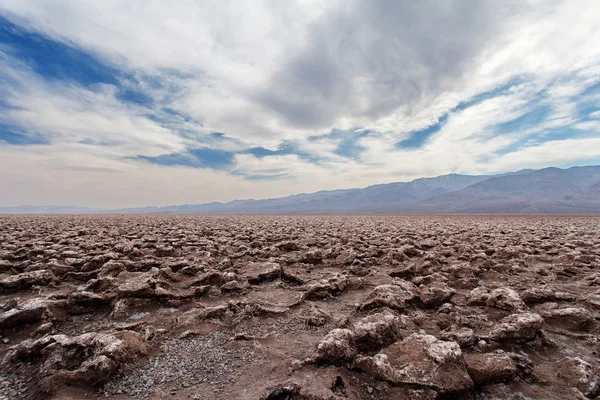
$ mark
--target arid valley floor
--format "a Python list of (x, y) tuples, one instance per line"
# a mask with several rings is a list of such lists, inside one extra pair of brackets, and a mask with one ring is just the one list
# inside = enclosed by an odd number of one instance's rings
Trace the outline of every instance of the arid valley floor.
[(103, 216), (0, 216), (0, 399), (261, 399), (265, 400), (288, 399), (586, 399), (600, 395), (599, 373), (600, 247), (600, 217), (420, 216)]

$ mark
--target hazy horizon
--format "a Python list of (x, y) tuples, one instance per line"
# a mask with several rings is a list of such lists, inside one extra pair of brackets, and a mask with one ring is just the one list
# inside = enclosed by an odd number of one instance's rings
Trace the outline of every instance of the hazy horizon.
[[(210, 203), (210, 202), (190, 203), (182, 203), (176, 204), (172, 203), (164, 204), (158, 204), (154, 203), (133, 205), (129, 207), (100, 207), (77, 204), (52, 204), (42, 202), (5, 205), (0, 204), (0, 207), (5, 207), (5, 208), (25, 206), (40, 207), (48, 206), (49, 207), (71, 207), (69, 206), (96, 209), (109, 209), (132, 208), (157, 207), (172, 206), (188, 204), (199, 204)], [(399, 181), (375, 183), (366, 186), (349, 188), (329, 189), (323, 189), (312, 192), (304, 192), (290, 193), (275, 197), (251, 198), (233, 198), (221, 201), (217, 200), (212, 201), (212, 202), (225, 203), (236, 201), (257, 200), (264, 200), (301, 195), (314, 194), (320, 192), (363, 189), (373, 186), (390, 184), (391, 183), (405, 183), (420, 179), (432, 179), (440, 176), (424, 176), (408, 181)], [(496, 173), (485, 174), (492, 176), (506, 173), (517, 172), (517, 170), (512, 170), (510, 171), (503, 171)], [(574, 165), (572, 166), (564, 167), (565, 169), (575, 167), (587, 167), (593, 165)], [(550, 168), (562, 168), (560, 167), (548, 166), (539, 169)], [(450, 175), (452, 174), (439, 175), (441, 176)], [(472, 174), (475, 175), (484, 175), (482, 174)]]

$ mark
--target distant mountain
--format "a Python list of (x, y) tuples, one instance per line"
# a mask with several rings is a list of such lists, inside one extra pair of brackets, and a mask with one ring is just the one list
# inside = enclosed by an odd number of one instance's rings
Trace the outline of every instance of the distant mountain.
[(600, 196), (592, 188), (600, 182), (600, 166), (576, 167), (567, 169), (549, 168), (513, 175), (496, 176), (460, 190), (444, 194), (428, 200), (420, 209), (424, 212), (473, 213), (549, 214), (600, 214)]
[(600, 165), (562, 169), (551, 167), (538, 170), (526, 170), (494, 175), (466, 175), (452, 174), (429, 178), (422, 178), (411, 181), (375, 185), (364, 188), (326, 191), (293, 195), (282, 198), (237, 200), (226, 203), (214, 202), (210, 203), (106, 210), (72, 206), (46, 207), (25, 206), (0, 208), (0, 213), (82, 213), (167, 214), (274, 214), (279, 213), (304, 214), (331, 213), (344, 214), (373, 213), (427, 214), (600, 214)]

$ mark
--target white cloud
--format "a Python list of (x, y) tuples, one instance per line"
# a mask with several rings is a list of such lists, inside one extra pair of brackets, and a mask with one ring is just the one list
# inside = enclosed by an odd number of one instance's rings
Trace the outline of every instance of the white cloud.
[(38, 77), (25, 66), (3, 56), (4, 73), (11, 78), (10, 82), (0, 86), (1, 99), (9, 108), (5, 109), (0, 116), (0, 122), (21, 127), (30, 136), (40, 135), (52, 145), (91, 143), (103, 144), (96, 149), (106, 154), (109, 150), (113, 157), (155, 156), (183, 151), (186, 147), (186, 141), (178, 135), (145, 117), (150, 110), (119, 101), (115, 96), (115, 88), (110, 85), (97, 85), (92, 88), (86, 88), (69, 83), (49, 83)]
[[(123, 206), (145, 203), (153, 180), (143, 174), (157, 176), (157, 184), (171, 188), (150, 204), (186, 203), (249, 197), (266, 197), (321, 189), (349, 187), (456, 172), (480, 173), (596, 158), (594, 151), (581, 146), (593, 144), (600, 132), (595, 122), (580, 120), (581, 105), (598, 103), (598, 94), (584, 91), (600, 81), (600, 27), (596, 21), (600, 8), (598, 1), (458, 1), (442, 5), (436, 1), (409, 2), (333, 1), (300, 0), (292, 1), (150, 1), (138, 2), (75, 0), (3, 0), (0, 14), (19, 25), (89, 52), (122, 72), (121, 85), (129, 85), (155, 100), (151, 107), (120, 101), (112, 85), (84, 87), (64, 82), (48, 82), (0, 49), (0, 100), (13, 108), (0, 114), (0, 122), (16, 126), (51, 143), (45, 146), (0, 146), (2, 169), (19, 159), (25, 183), (51, 191), (37, 176), (51, 175), (73, 189), (56, 194), (55, 201), (89, 204), (97, 200), (95, 190), (73, 194), (87, 175), (124, 196)], [(248, 154), (235, 155), (231, 174), (204, 169), (158, 166), (133, 160), (128, 157), (170, 155), (203, 146), (235, 153), (254, 145), (276, 150), (284, 140), (293, 142), (299, 150), (321, 160), (317, 165), (294, 154), (258, 158)], [(341, 140), (328, 137), (310, 140), (308, 136), (325, 135), (333, 129), (350, 130), (360, 128), (372, 130), (371, 134), (354, 142), (366, 150), (354, 161), (334, 154)], [(418, 149), (397, 149), (394, 144), (435, 123), (446, 114), (447, 122)], [(544, 107), (546, 111), (530, 126), (499, 133), (496, 126)], [(9, 185), (14, 197), (0, 200), (7, 204), (25, 201), (35, 188), (18, 183), (16, 175)], [(567, 128), (583, 131), (588, 137), (549, 141), (551, 132)], [(466, 108), (454, 108), (482, 93), (502, 87), (509, 82), (519, 82)], [(248, 181), (243, 176), (279, 174), (285, 179)], [(187, 179), (211, 187), (212, 193), (191, 188)], [(226, 138), (206, 136), (212, 132), (225, 132)], [(164, 115), (163, 106), (181, 115)], [(105, 203), (119, 205), (117, 194)], [(20, 160), (25, 154), (37, 164)], [(167, 119), (158, 123), (151, 115)], [(559, 151), (562, 144), (572, 151)], [(600, 118), (596, 110), (589, 118)]]
[(528, 147), (516, 152), (510, 153), (491, 161), (486, 167), (488, 171), (507, 170), (513, 170), (523, 168), (536, 168), (545, 167), (549, 165), (561, 165), (569, 163), (573, 163), (582, 160), (600, 159), (600, 138), (588, 138), (586, 139), (570, 139), (549, 141), (536, 146)]

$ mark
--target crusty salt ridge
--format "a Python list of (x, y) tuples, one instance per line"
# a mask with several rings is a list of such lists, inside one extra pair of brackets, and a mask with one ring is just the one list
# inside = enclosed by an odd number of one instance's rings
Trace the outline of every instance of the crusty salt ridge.
[(394, 216), (0, 216), (0, 399), (174, 398), (179, 399), (476, 399), (562, 399), (593, 398), (600, 393), (598, 351), (600, 296), (600, 217)]

